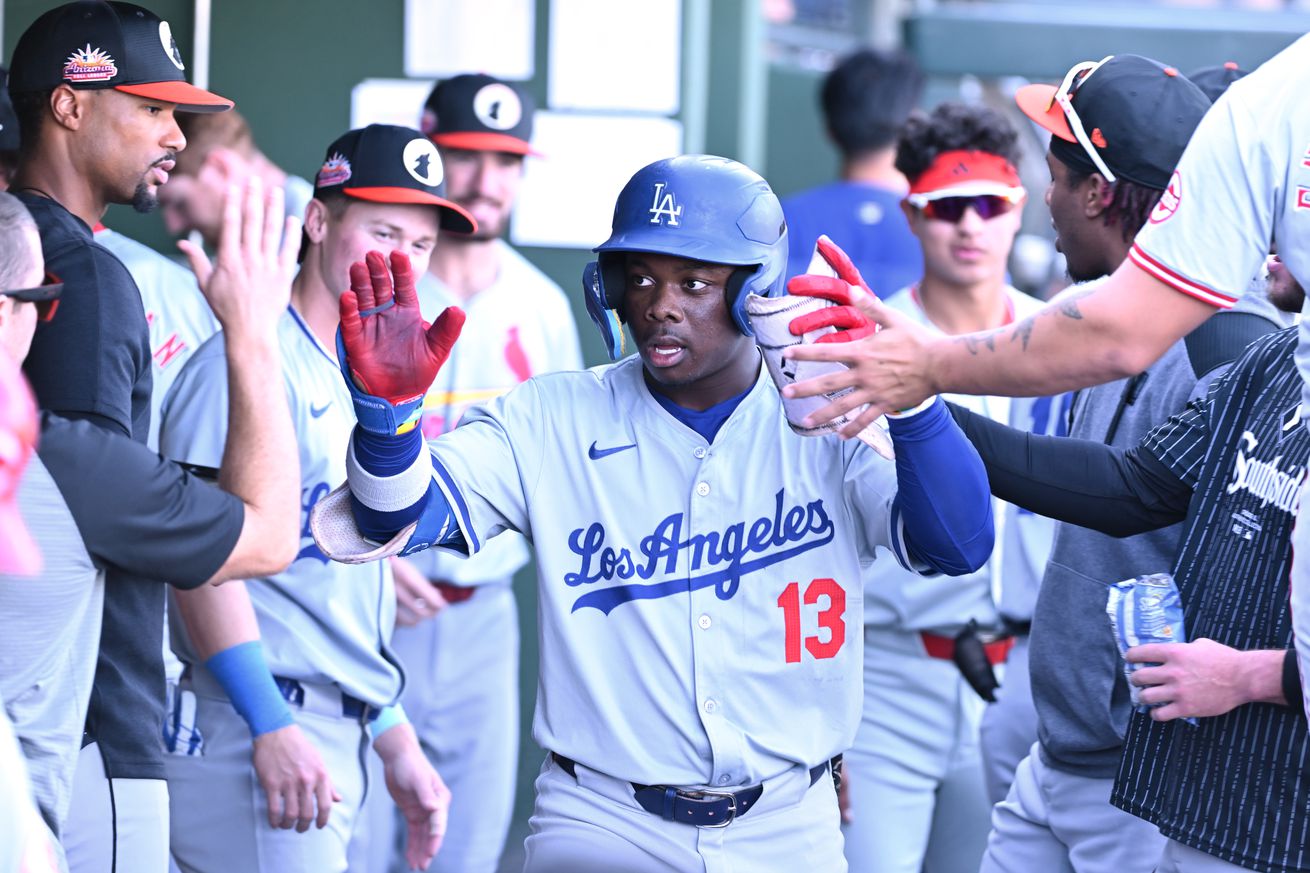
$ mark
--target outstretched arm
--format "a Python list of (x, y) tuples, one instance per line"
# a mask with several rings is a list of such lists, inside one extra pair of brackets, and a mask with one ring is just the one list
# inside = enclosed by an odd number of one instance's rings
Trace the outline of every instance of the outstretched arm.
[(982, 458), (993, 495), (1035, 513), (1116, 536), (1130, 536), (1184, 520), (1193, 490), (1150, 453), (1136, 447), (1128, 452), (1093, 441), (1036, 435), (1000, 424), (954, 404), (948, 404), (953, 416)]
[(1023, 396), (1048, 395), (1110, 381), (1144, 370), (1178, 340), (1215, 312), (1215, 306), (1178, 292), (1127, 259), (1109, 279), (1092, 289), (1063, 296), (1028, 318), (993, 331), (939, 338), (870, 295), (858, 295), (853, 303), (881, 328), (876, 334), (852, 343), (796, 346), (787, 350), (786, 357), (810, 361), (838, 361), (849, 369), (792, 385), (783, 392), (788, 397), (812, 396), (849, 388), (851, 392), (813, 415), (816, 424), (869, 404), (841, 433), (852, 437), (881, 414), (912, 406), (937, 392)]

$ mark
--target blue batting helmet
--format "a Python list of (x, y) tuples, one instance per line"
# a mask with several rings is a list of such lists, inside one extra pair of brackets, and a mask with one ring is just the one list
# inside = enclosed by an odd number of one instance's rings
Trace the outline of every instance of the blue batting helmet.
[(748, 293), (771, 297), (784, 292), (788, 251), (786, 226), (780, 202), (764, 179), (741, 163), (725, 158), (705, 155), (686, 155), (654, 162), (637, 172), (620, 192), (615, 206), (611, 237), (595, 249), (599, 258), (584, 269), (583, 283), (588, 312), (605, 339), (611, 359), (618, 359), (622, 348), (621, 308), (626, 282), (623, 252), (643, 252), (670, 255), (712, 263), (739, 267), (728, 287), (728, 305), (734, 322), (745, 335), (752, 335), (743, 307)]

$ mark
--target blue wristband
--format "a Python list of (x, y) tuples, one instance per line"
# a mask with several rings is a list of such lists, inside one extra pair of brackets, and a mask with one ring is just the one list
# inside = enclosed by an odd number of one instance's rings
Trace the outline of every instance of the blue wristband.
[(390, 706), (383, 708), (377, 718), (368, 724), (368, 728), (371, 738), (375, 740), (392, 727), (402, 724), (410, 723), (401, 704), (398, 702)]
[(221, 685), (235, 708), (245, 721), (254, 737), (294, 724), (294, 718), (266, 663), (259, 640), (239, 644), (216, 653), (205, 662), (205, 666)]

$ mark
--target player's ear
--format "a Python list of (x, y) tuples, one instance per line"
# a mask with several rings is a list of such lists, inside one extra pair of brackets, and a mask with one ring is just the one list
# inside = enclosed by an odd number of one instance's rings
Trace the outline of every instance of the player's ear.
[(52, 91), (49, 98), (49, 108), (55, 122), (66, 129), (75, 130), (80, 128), (85, 119), (91, 96), (97, 92), (87, 91), (78, 91), (62, 83)]
[(321, 244), (326, 237), (326, 228), (330, 215), (328, 206), (320, 200), (316, 198), (310, 200), (305, 211), (303, 226), (306, 235), (313, 244)]
[(1091, 173), (1085, 181), (1082, 195), (1085, 218), (1092, 219), (1101, 216), (1110, 206), (1114, 198), (1115, 186), (1104, 179), (1099, 173)]

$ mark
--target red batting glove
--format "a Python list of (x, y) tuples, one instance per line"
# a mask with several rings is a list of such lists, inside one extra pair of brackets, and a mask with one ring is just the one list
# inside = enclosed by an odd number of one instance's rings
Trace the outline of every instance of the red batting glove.
[(398, 251), (390, 253), (390, 270), (381, 253), (367, 253), (364, 263), (356, 262), (350, 268), (351, 288), (340, 297), (340, 328), (351, 372), (361, 390), (394, 403), (400, 403), (425, 394), (448, 357), (465, 321), (465, 313), (458, 307), (448, 307), (431, 326), (422, 319), (409, 257)]
[(865, 294), (872, 294), (857, 268), (842, 249), (825, 236), (820, 236), (816, 246), (818, 252), (835, 272), (837, 277), (813, 274), (805, 274), (792, 278), (787, 285), (788, 293), (798, 296), (820, 297), (839, 304), (794, 318), (789, 324), (790, 333), (797, 336), (825, 327), (836, 327), (836, 331), (818, 338), (817, 343), (850, 342), (865, 338), (878, 330), (878, 326), (853, 305), (853, 294), (857, 288)]

